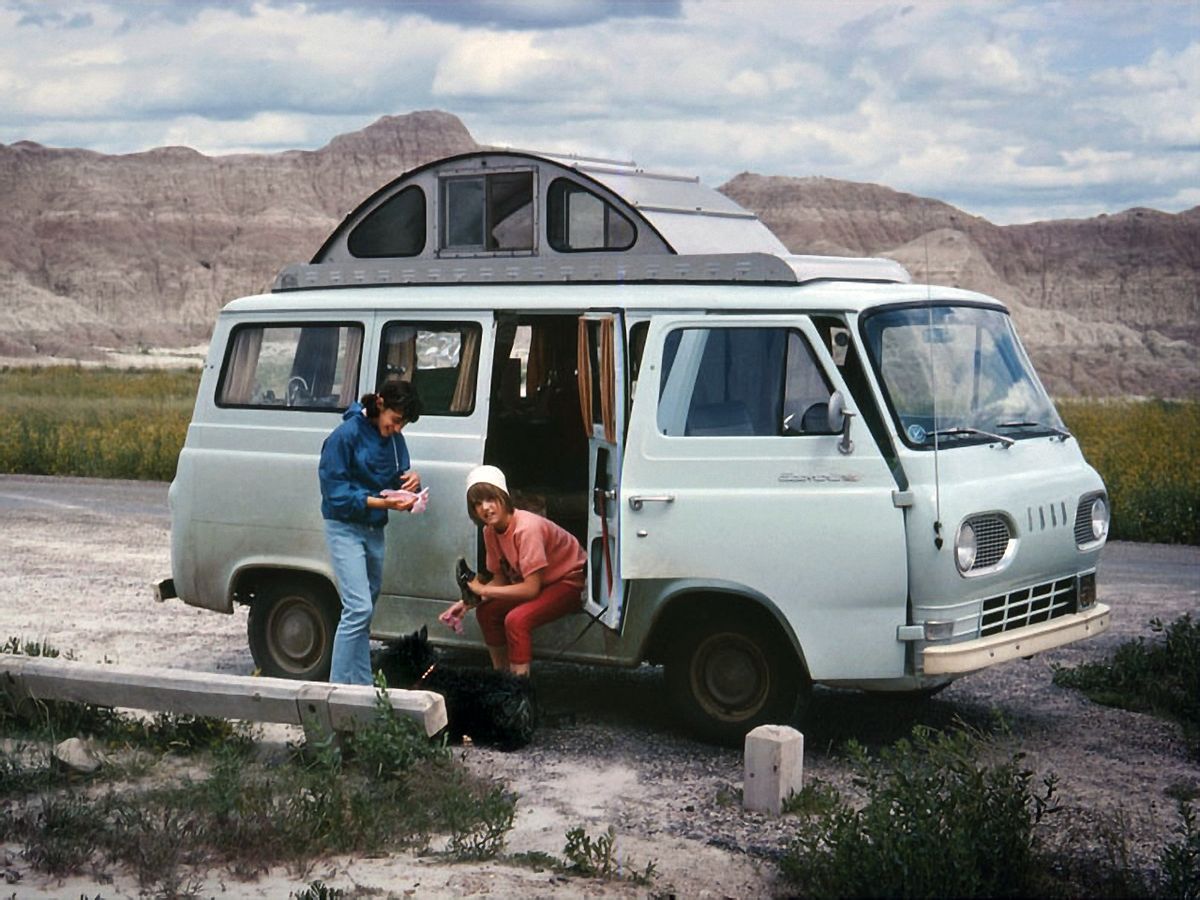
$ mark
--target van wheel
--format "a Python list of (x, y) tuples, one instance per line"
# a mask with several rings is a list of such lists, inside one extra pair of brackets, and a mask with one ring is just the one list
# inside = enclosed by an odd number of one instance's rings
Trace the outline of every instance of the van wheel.
[(340, 617), (340, 603), (334, 593), (309, 581), (294, 579), (280, 579), (269, 582), (250, 606), (248, 621), (248, 640), (253, 659), (263, 675), (301, 680), (326, 681), (329, 676), (334, 636)]
[(666, 662), (666, 684), (685, 726), (702, 738), (725, 744), (738, 744), (748, 731), (762, 724), (791, 722), (800, 687), (806, 681), (793, 649), (782, 639), (777, 628), (751, 619), (743, 621), (729, 617), (691, 624), (683, 630)]

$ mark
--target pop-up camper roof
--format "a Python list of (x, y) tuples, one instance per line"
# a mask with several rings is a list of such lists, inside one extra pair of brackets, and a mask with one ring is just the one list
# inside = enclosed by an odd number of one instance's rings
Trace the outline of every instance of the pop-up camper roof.
[(908, 271), (892, 260), (793, 255), (755, 215), (693, 177), (647, 172), (630, 162), (507, 151), (485, 151), (442, 159), (406, 173), (365, 200), (330, 235), (310, 263), (287, 266), (277, 277), (273, 290), (394, 284), (537, 282), (741, 281), (790, 283), (823, 279), (909, 282)]

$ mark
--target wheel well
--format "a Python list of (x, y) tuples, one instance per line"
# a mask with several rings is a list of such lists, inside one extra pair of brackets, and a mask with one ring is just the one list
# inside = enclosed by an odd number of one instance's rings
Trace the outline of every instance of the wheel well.
[(733, 616), (756, 620), (759, 625), (773, 629), (795, 652), (797, 660), (807, 676), (807, 666), (799, 644), (777, 610), (762, 600), (731, 592), (709, 591), (685, 591), (666, 600), (656, 618), (643, 651), (643, 658), (652, 664), (665, 662), (670, 650), (671, 639), (685, 624), (689, 625), (700, 619), (714, 619), (719, 616)]
[(315, 591), (323, 592), (331, 596), (336, 602), (339, 598), (337, 591), (332, 582), (324, 575), (306, 570), (271, 567), (254, 567), (240, 570), (234, 579), (232, 589), (234, 603), (250, 606), (258, 594), (273, 582), (285, 579), (292, 582), (301, 582)]

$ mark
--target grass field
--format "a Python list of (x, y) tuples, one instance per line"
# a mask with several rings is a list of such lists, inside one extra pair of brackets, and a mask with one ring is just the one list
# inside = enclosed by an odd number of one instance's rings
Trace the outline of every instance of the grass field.
[[(199, 372), (64, 368), (0, 369), (0, 472), (165, 480), (172, 479), (196, 394)], [(1076, 435), (1088, 460), (1100, 472), (1109, 490), (1113, 513), (1112, 536), (1117, 539), (1200, 544), (1200, 404), (1162, 401), (1069, 401), (1058, 404), (1066, 425)]]
[(185, 438), (199, 379), (199, 371), (167, 371), (92, 369), (77, 367), (57, 367), (34, 369), (0, 369), (0, 472), (161, 480), (173, 479), (179, 452)]
[(1111, 499), (1113, 520), (1111, 534), (1114, 539), (1194, 544), (1200, 543), (1200, 404), (1194, 402), (1160, 401), (1071, 401), (1061, 401), (1058, 407), (1066, 425), (1077, 436), (1085, 456), (1103, 477)]

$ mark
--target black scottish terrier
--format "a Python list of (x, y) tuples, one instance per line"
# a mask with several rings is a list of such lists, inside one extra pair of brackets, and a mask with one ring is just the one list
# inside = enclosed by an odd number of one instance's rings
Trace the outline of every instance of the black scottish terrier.
[(448, 721), (447, 730), (452, 740), (459, 741), (466, 735), (474, 742), (507, 751), (519, 749), (531, 741), (536, 725), (536, 710), (532, 688), (528, 678), (484, 668), (453, 668), (442, 663), (436, 650), (428, 641), (428, 629), (424, 627), (410, 635), (387, 642), (373, 661), (373, 669), (382, 671), (390, 688), (433, 691), (444, 696)]

